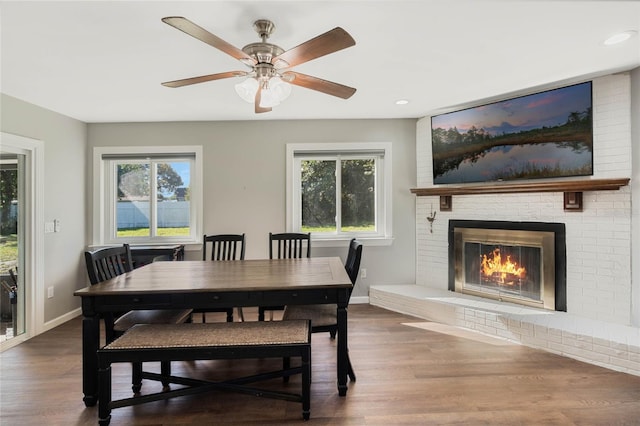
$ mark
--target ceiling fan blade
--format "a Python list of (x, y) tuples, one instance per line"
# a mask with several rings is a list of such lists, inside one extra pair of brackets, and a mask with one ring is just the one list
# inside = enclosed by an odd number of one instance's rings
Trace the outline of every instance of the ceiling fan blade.
[(283, 79), (291, 84), (325, 93), (334, 96), (346, 99), (350, 98), (356, 91), (357, 89), (347, 86), (300, 73), (290, 71), (283, 74)]
[(169, 25), (174, 27), (193, 37), (206, 43), (220, 50), (250, 66), (257, 64), (255, 60), (240, 49), (232, 45), (192, 22), (183, 17), (166, 17), (161, 20)]
[(234, 77), (239, 77), (247, 75), (249, 73), (242, 71), (230, 71), (226, 72), (201, 76), (177, 80), (166, 82), (161, 83), (163, 86), (175, 88), (193, 84), (222, 79)]
[[(289, 68), (346, 48), (355, 45), (355, 41), (343, 28), (337, 27), (329, 31), (305, 42), (283, 53), (271, 61), (279, 68)], [(278, 63), (285, 60), (286, 64)]]
[(255, 113), (262, 113), (269, 112), (273, 109), (271, 108), (265, 108), (260, 106), (261, 98), (261, 94), (262, 88), (258, 86), (258, 90), (256, 91), (255, 102)]

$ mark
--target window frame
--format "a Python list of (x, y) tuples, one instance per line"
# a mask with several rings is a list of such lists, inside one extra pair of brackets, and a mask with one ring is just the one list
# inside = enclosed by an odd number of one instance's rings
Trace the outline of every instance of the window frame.
[[(353, 142), (349, 143), (294, 143), (286, 145), (286, 228), (288, 232), (300, 232), (302, 219), (301, 202), (300, 161), (307, 159), (319, 160), (326, 159), (353, 159), (376, 156), (376, 209), (375, 213), (376, 227), (376, 232), (311, 233), (315, 246), (341, 246), (344, 241), (355, 237), (365, 241), (370, 245), (390, 245), (393, 239), (392, 228), (392, 144), (387, 142), (368, 143), (364, 142)], [(338, 177), (335, 185), (339, 185)]]
[[(197, 243), (201, 240), (203, 211), (202, 188), (202, 146), (135, 146), (131, 147), (94, 147), (93, 162), (93, 241), (94, 245), (104, 245), (130, 243), (135, 244), (192, 244)], [(117, 191), (115, 187), (116, 163), (121, 162), (142, 160), (147, 155), (150, 161), (167, 160), (190, 161), (190, 234), (186, 236), (117, 237), (116, 222)], [(155, 196), (150, 196), (151, 208), (155, 208)]]

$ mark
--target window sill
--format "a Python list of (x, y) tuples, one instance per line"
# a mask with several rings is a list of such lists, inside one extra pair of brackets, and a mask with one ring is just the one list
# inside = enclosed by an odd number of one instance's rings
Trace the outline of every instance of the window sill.
[(351, 239), (355, 237), (365, 246), (391, 246), (393, 242), (394, 238), (392, 237), (370, 237), (364, 238), (353, 236), (354, 237), (342, 238), (331, 238), (315, 239), (314, 240), (312, 236), (312, 247), (343, 247), (348, 244)]

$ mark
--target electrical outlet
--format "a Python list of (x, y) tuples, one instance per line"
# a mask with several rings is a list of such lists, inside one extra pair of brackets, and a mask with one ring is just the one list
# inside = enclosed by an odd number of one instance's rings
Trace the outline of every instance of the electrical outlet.
[(48, 298), (53, 298), (54, 296), (54, 288), (53, 286), (49, 286), (47, 290), (47, 294)]
[(367, 275), (367, 271), (366, 268), (362, 268), (361, 271), (361, 277), (362, 279), (366, 279)]

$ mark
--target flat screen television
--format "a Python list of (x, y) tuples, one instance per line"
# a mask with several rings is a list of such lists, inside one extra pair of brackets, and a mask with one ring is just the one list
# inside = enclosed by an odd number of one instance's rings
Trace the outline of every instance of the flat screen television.
[(434, 116), (431, 119), (433, 166), (433, 184), (452, 184), (593, 175), (592, 82), (586, 82), (569, 86)]

